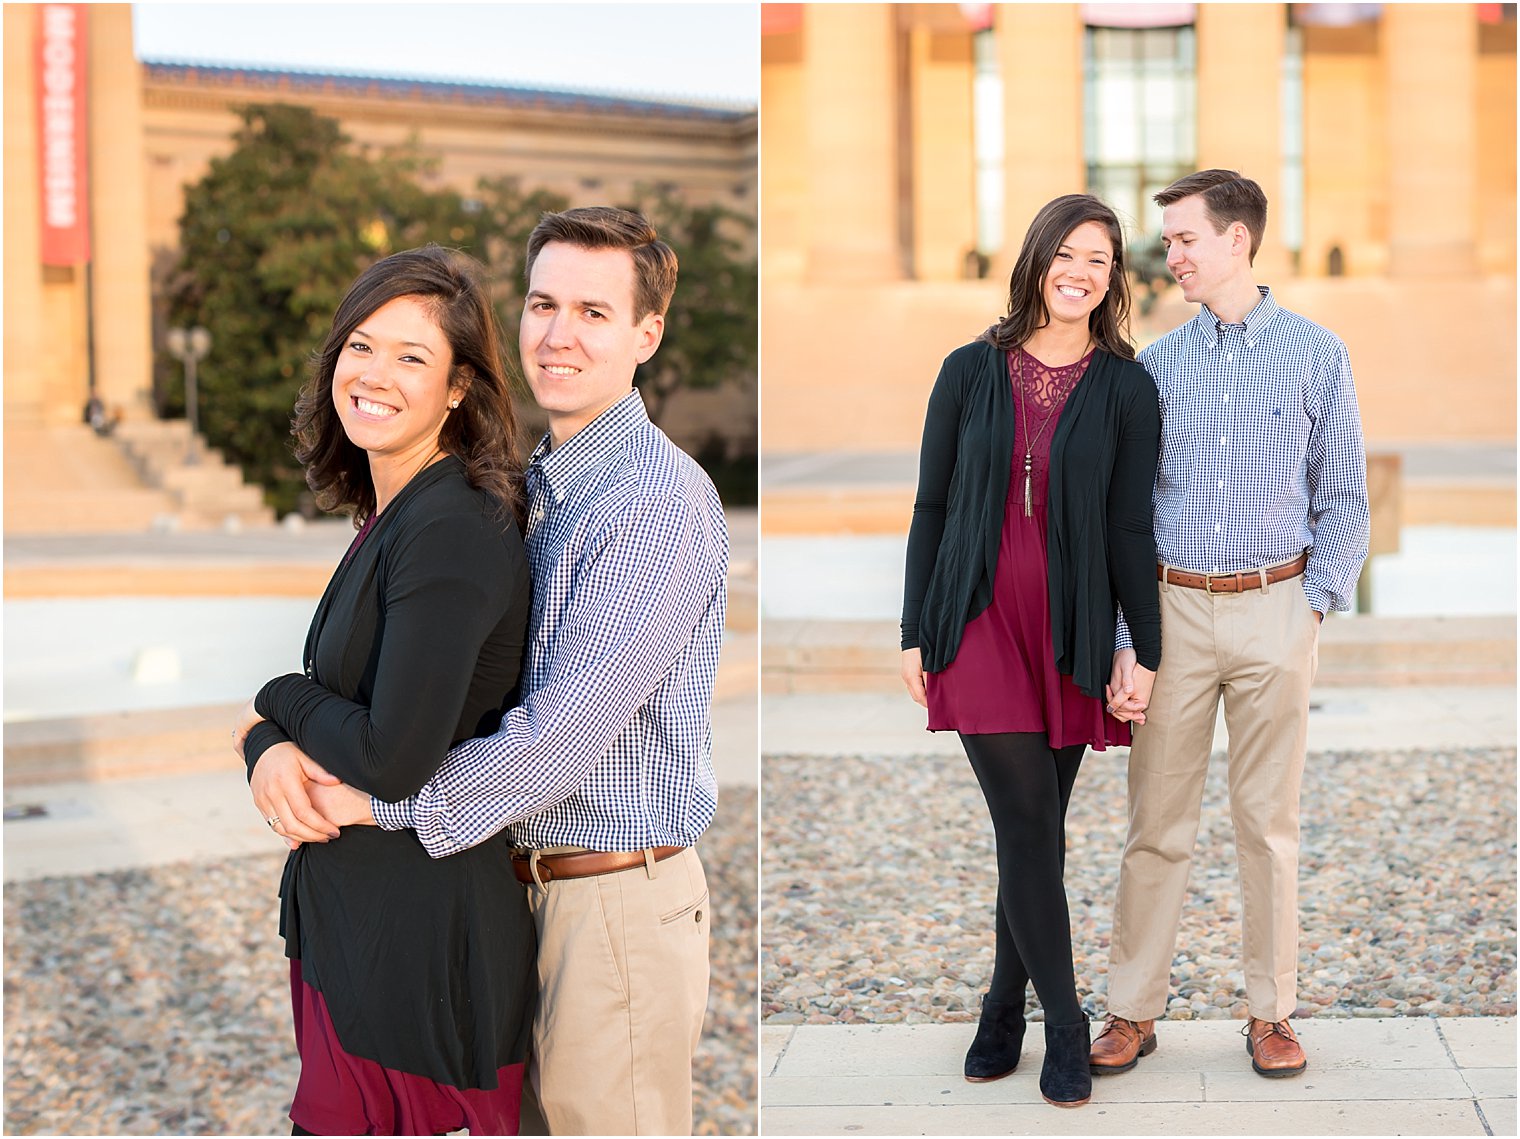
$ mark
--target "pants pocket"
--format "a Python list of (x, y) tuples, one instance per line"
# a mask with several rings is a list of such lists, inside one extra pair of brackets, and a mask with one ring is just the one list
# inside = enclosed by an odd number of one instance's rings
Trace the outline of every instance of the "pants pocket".
[(709, 892), (704, 890), (701, 895), (687, 904), (671, 911), (661, 914), (659, 920), (662, 925), (667, 925), (682, 919), (691, 919), (697, 924), (701, 924), (707, 917), (709, 897)]

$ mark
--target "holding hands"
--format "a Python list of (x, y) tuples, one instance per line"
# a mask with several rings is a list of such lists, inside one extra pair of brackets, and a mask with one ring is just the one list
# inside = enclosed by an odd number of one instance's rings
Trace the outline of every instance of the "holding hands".
[(1146, 721), (1145, 712), (1150, 700), (1156, 673), (1138, 664), (1134, 648), (1123, 648), (1114, 653), (1110, 683), (1105, 688), (1106, 710), (1118, 720), (1143, 725)]
[[(254, 803), (267, 824), (292, 850), (305, 842), (325, 842), (340, 837), (340, 827), (350, 825), (375, 825), (369, 796), (344, 783), (311, 758), (293, 742), (285, 741), (267, 748), (256, 764), (249, 783)], [(253, 726), (264, 719), (255, 709), (251, 699), (241, 708), (232, 732), (234, 751), (244, 759), (246, 737)]]
[(339, 828), (312, 804), (311, 791), (318, 786), (339, 784), (339, 779), (325, 770), (293, 743), (286, 741), (272, 746), (259, 758), (250, 780), (250, 789), (255, 805), (266, 822), (292, 849), (302, 842), (324, 842), (340, 836)]

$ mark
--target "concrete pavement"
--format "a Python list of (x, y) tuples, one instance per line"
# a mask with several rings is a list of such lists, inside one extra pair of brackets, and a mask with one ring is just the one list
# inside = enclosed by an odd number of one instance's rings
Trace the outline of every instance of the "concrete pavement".
[(972, 1135), (977, 1134), (1096, 1135), (1516, 1135), (1515, 1026), (1511, 1018), (1317, 1019), (1295, 1022), (1311, 1065), (1302, 1076), (1267, 1080), (1252, 1072), (1237, 1021), (1161, 1022), (1157, 1050), (1129, 1073), (1095, 1079), (1092, 1100), (1080, 1109), (1059, 1110), (1044, 1103), (1037, 1087), (1044, 1040), (1039, 1025), (1031, 1025), (1020, 1066), (1012, 1075), (993, 1083), (969, 1084), (960, 1076), (961, 1059), (975, 1031), (974, 1025), (761, 1027), (762, 1127), (764, 1134)]

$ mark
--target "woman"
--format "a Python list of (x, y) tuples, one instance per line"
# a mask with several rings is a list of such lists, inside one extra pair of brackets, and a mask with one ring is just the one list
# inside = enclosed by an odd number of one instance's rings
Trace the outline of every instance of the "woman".
[(1124, 335), (1129, 303), (1119, 222), (1110, 207), (1089, 195), (1068, 195), (1046, 204), (1033, 221), (1012, 274), (1007, 317), (945, 359), (929, 401), (908, 550), (902, 630), (902, 675), (914, 699), (929, 710), (929, 730), (958, 730), (987, 802), (995, 831), (999, 874), (994, 972), (964, 1069), (968, 1081), (1000, 1079), (1016, 1067), (1024, 1034), (1025, 989), (1031, 979), (1045, 1012), (1046, 1051), (1039, 1085), (1045, 1100), (1058, 1106), (1080, 1106), (1090, 1099), (1088, 1024), (1076, 994), (1063, 878), (1065, 813), (1084, 749), (1129, 743), (1129, 727), (1113, 718), (1102, 697), (1113, 655), (1117, 599), (1122, 605), (1135, 643), (1134, 691), (1115, 694), (1127, 709), (1143, 709), (1161, 652), (1151, 503), (1160, 431), (1156, 392)]
[(535, 994), (533, 925), (503, 837), (435, 862), (411, 832), (352, 826), (329, 844), (310, 832), (279, 789), (292, 773), (331, 782), (306, 756), (335, 777), (383, 800), (400, 800), (419, 789), (442, 762), (452, 742), (494, 731), (517, 683), (529, 610), (529, 577), (518, 524), (521, 472), (495, 319), (478, 265), (461, 254), (430, 246), (389, 256), (364, 272), (344, 296), (295, 412), (296, 452), (322, 507), (352, 510), (359, 532), (319, 603), (302, 656), (306, 673), (278, 677), (261, 688), (233, 732), (242, 743), (254, 799), (274, 831), (296, 845), (288, 859), (280, 891), (301, 1074), (291, 1110), (295, 1134), (433, 1134), (468, 1127), (472, 1134), (515, 1134)]

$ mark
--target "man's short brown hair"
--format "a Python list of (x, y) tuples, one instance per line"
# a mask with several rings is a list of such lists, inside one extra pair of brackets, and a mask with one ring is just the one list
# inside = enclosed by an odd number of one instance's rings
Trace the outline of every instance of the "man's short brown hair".
[(1264, 234), (1267, 212), (1267, 198), (1258, 183), (1241, 175), (1237, 171), (1214, 168), (1193, 173), (1178, 180), (1154, 196), (1154, 201), (1163, 208), (1187, 197), (1197, 195), (1203, 198), (1208, 216), (1217, 234), (1222, 234), (1229, 225), (1239, 222), (1246, 226), (1251, 238), (1250, 260), (1253, 264)]
[(665, 315), (676, 286), (678, 263), (675, 253), (662, 241), (648, 220), (638, 213), (616, 207), (592, 206), (545, 214), (529, 237), (524, 275), (530, 281), (536, 258), (546, 244), (560, 242), (585, 249), (625, 249), (632, 256), (635, 270), (633, 323), (637, 323), (651, 312)]

